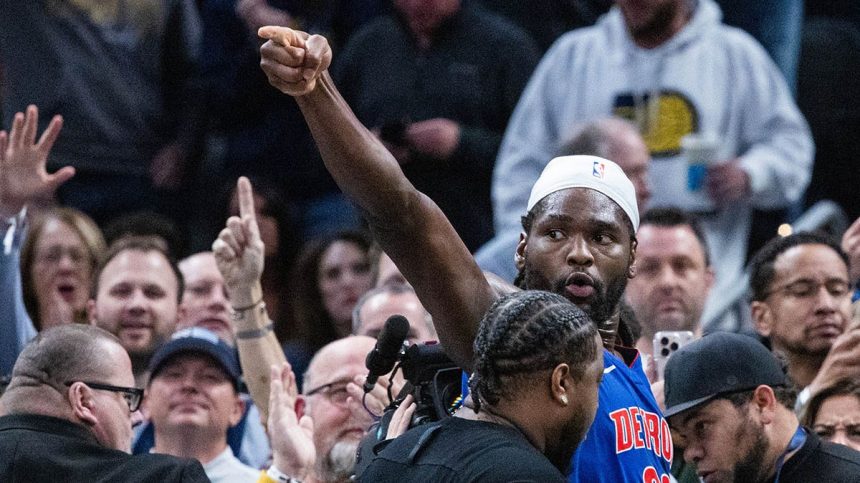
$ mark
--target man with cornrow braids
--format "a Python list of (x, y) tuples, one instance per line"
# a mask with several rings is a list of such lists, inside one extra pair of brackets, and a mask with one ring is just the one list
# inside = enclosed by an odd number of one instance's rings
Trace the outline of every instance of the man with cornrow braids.
[[(598, 389), (603, 371), (601, 343), (594, 325), (583, 311), (559, 295), (541, 291), (524, 291), (509, 295), (497, 301), (482, 319), (474, 347), (473, 372), (470, 381), (476, 412), (476, 421), (453, 416), (438, 423), (422, 425), (389, 442), (360, 477), (360, 481), (524, 481), (563, 482), (574, 451), (585, 436), (595, 415)], [(457, 450), (452, 452), (453, 441)]]
[[(669, 483), (672, 454), (671, 436), (650, 389), (628, 331), (618, 320), (618, 306), (628, 278), (633, 276), (639, 217), (634, 187), (615, 163), (593, 156), (565, 156), (550, 161), (533, 188), (525, 212), (529, 212), (514, 258), (524, 288), (553, 291), (581, 308), (600, 329), (604, 347), (604, 377), (600, 387), (598, 412), (585, 441), (573, 456), (570, 481)], [(377, 240), (408, 280), (431, 315), (446, 353), (467, 372), (472, 371), (475, 338), (480, 320), (500, 294), (492, 288), (457, 233), (434, 202), (414, 188), (403, 173), (397, 161), (355, 117), (338, 92), (327, 71), (332, 55), (326, 39), (281, 27), (263, 27), (258, 34), (268, 41), (261, 47), (261, 65), (272, 85), (295, 98), (316, 140), (326, 166), (344, 193), (362, 210)]]

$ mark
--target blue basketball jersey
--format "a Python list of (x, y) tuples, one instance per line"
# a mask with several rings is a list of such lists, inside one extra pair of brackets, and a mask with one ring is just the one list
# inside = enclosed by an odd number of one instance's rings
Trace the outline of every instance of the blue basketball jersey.
[(599, 390), (599, 399), (596, 417), (585, 439), (572, 458), (572, 471), (568, 479), (570, 483), (618, 482), (641, 483), (668, 483), (673, 480), (670, 475), (673, 447), (669, 427), (653, 396), (650, 386), (641, 366), (641, 358), (630, 349), (619, 347), (619, 351), (628, 352), (634, 361), (629, 366), (621, 359), (609, 351), (604, 350), (604, 374)]

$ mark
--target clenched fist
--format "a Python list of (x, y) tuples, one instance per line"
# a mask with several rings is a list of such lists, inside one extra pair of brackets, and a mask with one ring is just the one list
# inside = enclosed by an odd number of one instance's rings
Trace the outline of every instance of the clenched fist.
[(319, 35), (311, 35), (285, 27), (267, 26), (259, 29), (258, 36), (267, 40), (261, 47), (261, 66), (271, 85), (286, 94), (293, 96), (301, 96), (313, 91), (319, 78), (331, 64), (332, 52), (327, 40)]

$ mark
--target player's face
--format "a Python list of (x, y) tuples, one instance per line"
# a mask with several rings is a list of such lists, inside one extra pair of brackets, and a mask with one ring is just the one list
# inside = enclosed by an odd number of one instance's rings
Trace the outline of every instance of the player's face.
[(598, 324), (612, 316), (624, 291), (634, 258), (636, 246), (622, 210), (613, 201), (603, 194), (587, 188), (570, 188), (550, 194), (539, 203), (539, 211), (528, 234), (521, 241), (517, 249), (519, 267), (524, 273), (525, 288), (547, 290), (560, 294), (581, 308)]

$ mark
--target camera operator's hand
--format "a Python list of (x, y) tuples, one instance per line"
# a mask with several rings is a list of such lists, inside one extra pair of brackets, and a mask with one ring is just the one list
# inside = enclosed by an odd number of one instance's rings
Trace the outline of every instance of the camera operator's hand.
[(285, 362), (280, 367), (276, 365), (271, 366), (271, 376), (269, 403), (269, 413), (267, 428), (273, 452), (273, 466), (282, 472), (298, 480), (305, 480), (314, 467), (316, 459), (316, 451), (313, 439), (313, 419), (305, 414), (299, 421), (295, 411), (296, 396), (297, 392), (295, 378), (289, 363)]
[(404, 399), (393, 414), (388, 426), (385, 439), (393, 439), (405, 433), (409, 428), (411, 420), (417, 406), (411, 393), (404, 398)]
[[(396, 397), (402, 389), (405, 381), (399, 372), (394, 376), (393, 382), (389, 382), (389, 374), (379, 377), (373, 389), (368, 393), (366, 398), (364, 398), (363, 386), (366, 380), (366, 375), (359, 375), (354, 378), (353, 383), (347, 384), (346, 389), (352, 400), (357, 402), (357, 406), (360, 410), (365, 412), (369, 410), (373, 416), (380, 417), (385, 409), (391, 402), (388, 397), (388, 389), (391, 385), (391, 392), (392, 396)], [(366, 411), (363, 405), (367, 406)]]

